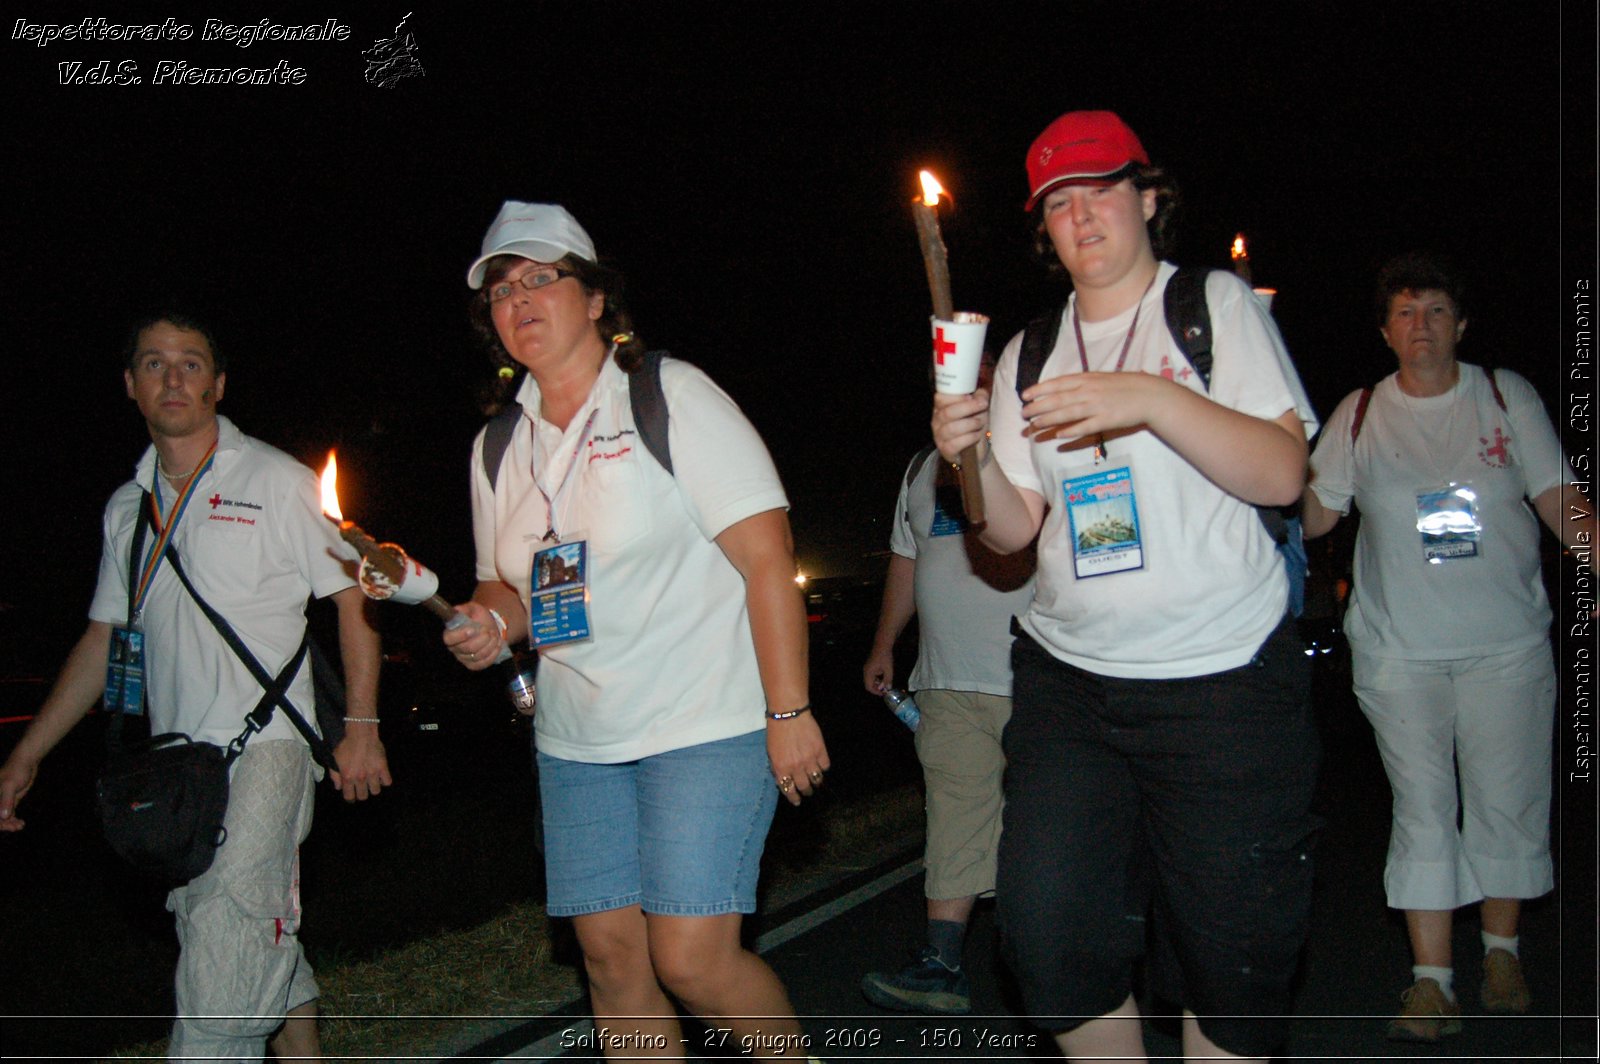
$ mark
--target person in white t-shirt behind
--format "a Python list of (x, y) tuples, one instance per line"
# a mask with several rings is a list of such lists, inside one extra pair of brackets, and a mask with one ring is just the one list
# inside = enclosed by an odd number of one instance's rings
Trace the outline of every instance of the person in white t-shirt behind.
[(877, 630), (862, 676), (867, 691), (880, 697), (895, 684), (894, 645), (914, 615), (918, 620), (918, 655), (906, 684), (915, 692), (922, 718), (914, 739), (924, 776), (927, 823), (925, 858), (926, 942), (914, 962), (898, 972), (872, 971), (861, 982), (865, 997), (882, 1008), (938, 1014), (966, 1014), (971, 1008), (970, 980), (963, 962), (963, 941), (977, 897), (994, 892), (1003, 800), (1001, 735), (1011, 713), (1011, 622), (1029, 606), (1033, 592), (1033, 551), (1002, 556), (983, 545), (965, 517), (955, 471), (929, 447), (914, 456), (901, 483), (890, 540), (891, 556)]
[[(1525, 1013), (1531, 1000), (1518, 957), (1520, 903), (1553, 889), (1549, 826), (1555, 676), (1549, 637), (1551, 613), (1540, 575), (1539, 520), (1566, 543), (1594, 541), (1595, 522), (1537, 394), (1518, 374), (1459, 362), (1455, 353), (1467, 326), (1460, 271), (1442, 255), (1415, 251), (1393, 259), (1378, 273), (1378, 328), (1399, 362), (1396, 373), (1345, 398), (1328, 422), (1312, 457), (1312, 481), (1304, 496), (1304, 531), (1309, 538), (1329, 532), (1354, 501), (1361, 513), (1346, 631), (1352, 650), (1355, 695), (1373, 727), (1395, 799), (1384, 885), (1389, 906), (1404, 911), (1415, 967), (1400, 1015), (1387, 1026), (1390, 1039), (1431, 1043), (1461, 1030), (1460, 1008), (1453, 990), (1452, 911), (1479, 901), (1485, 957), (1480, 1002), (1489, 1012)], [(1458, 831), (1458, 786), (1464, 814)]]

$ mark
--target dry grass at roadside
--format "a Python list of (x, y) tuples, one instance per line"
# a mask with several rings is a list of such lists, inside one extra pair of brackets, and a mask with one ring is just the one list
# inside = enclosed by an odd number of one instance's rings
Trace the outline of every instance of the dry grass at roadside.
[[(576, 968), (553, 957), (544, 906), (526, 902), (475, 928), (441, 934), (397, 948), (369, 961), (330, 965), (316, 972), (322, 992), (320, 1029), (325, 1059), (417, 1056), (462, 1031), (469, 1018), (483, 1017), (487, 1036), (494, 1018), (541, 1016), (581, 995), (582, 990)], [(787, 856), (777, 847), (766, 870), (770, 885), (764, 897), (768, 910), (786, 906), (844, 873), (872, 866), (884, 857), (883, 841), (920, 831), (923, 806), (918, 788), (908, 785), (866, 800), (829, 809), (819, 850), (808, 854)], [(165, 1055), (165, 1039), (120, 1051), (113, 1060), (158, 1059)]]

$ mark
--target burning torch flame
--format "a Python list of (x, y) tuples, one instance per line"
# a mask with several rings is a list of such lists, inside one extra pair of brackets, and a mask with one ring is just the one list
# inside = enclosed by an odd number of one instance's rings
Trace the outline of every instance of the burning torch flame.
[(1231, 256), (1234, 261), (1248, 258), (1248, 254), (1244, 235), (1239, 232), (1234, 239), (1231, 250)]
[(937, 206), (940, 201), (940, 196), (947, 192), (929, 170), (921, 170), (918, 175), (923, 189), (922, 202), (929, 207)]
[(337, 475), (337, 464), (334, 450), (330, 452), (320, 480), (322, 506), (324, 513), (335, 520), (342, 521), (343, 517), (339, 504), (336, 487)]

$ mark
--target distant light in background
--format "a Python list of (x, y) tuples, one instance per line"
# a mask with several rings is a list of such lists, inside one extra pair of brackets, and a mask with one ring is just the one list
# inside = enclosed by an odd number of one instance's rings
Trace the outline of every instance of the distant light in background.
[(796, 584), (801, 587), (805, 587), (808, 581), (808, 575), (802, 571), (798, 570), (797, 571), (794, 578)]

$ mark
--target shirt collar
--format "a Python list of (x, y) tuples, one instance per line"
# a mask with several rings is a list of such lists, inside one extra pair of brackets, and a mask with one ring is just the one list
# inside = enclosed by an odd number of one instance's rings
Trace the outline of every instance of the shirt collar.
[[(218, 428), (217, 460), (226, 464), (225, 456), (242, 449), (245, 436), (226, 416), (218, 415), (216, 419)], [(155, 446), (152, 442), (146, 448), (136, 465), (135, 478), (137, 482), (148, 487), (154, 474), (156, 454)]]
[[(600, 396), (618, 387), (626, 387), (627, 374), (616, 364), (614, 344), (602, 364), (600, 371), (585, 401), (574, 416), (575, 422), (587, 417), (588, 413), (598, 401)], [(514, 399), (523, 409), (530, 422), (537, 424), (541, 398), (539, 386), (531, 374), (525, 374)]]

